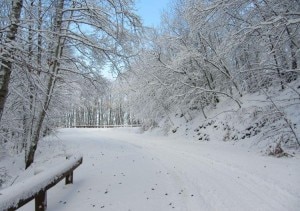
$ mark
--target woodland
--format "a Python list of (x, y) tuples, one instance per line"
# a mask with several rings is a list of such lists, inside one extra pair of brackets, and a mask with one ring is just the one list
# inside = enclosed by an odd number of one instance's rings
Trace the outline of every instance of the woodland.
[[(144, 130), (155, 127), (162, 121), (172, 129), (173, 125), (172, 115), (179, 115), (190, 121), (196, 111), (207, 120), (207, 112), (214, 110), (223, 100), (231, 100), (236, 110), (243, 108), (243, 104), (240, 99), (247, 94), (259, 93), (266, 96), (272, 106), (270, 113), (283, 121), (285, 131), (279, 131), (284, 142), (298, 148), (300, 144), (295, 124), (285, 112), (285, 108), (300, 104), (299, 66), (300, 60), (300, 0), (179, 0), (171, 1), (170, 6), (161, 15), (161, 25), (156, 28), (144, 27), (141, 18), (137, 15), (134, 0), (0, 0), (0, 157), (7, 152), (11, 154), (24, 154), (25, 169), (33, 163), (39, 140), (59, 127), (75, 127), (79, 125), (123, 125), (142, 124)], [(288, 90), (290, 94), (284, 99), (284, 108), (270, 96), (275, 89), (277, 95)], [(106, 79), (104, 72), (109, 72), (115, 79)]]

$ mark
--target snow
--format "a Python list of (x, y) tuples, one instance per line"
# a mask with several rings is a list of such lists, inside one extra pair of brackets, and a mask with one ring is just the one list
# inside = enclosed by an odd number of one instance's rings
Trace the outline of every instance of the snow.
[(33, 196), (38, 192), (43, 189), (44, 189), (58, 178), (62, 174), (67, 170), (78, 164), (79, 161), (82, 157), (79, 155), (67, 158), (69, 159), (53, 167), (44, 171), (40, 169), (35, 171), (36, 175), (18, 183), (6, 189), (0, 190), (0, 210), (5, 210), (13, 206), (17, 206), (20, 200), (25, 200)]
[[(270, 210), (274, 211), (289, 210), (299, 210), (300, 204), (300, 175), (299, 154), (292, 157), (277, 158), (263, 155), (242, 145), (235, 145), (220, 141), (198, 142), (178, 136), (167, 137), (151, 133), (142, 133), (136, 128), (118, 128), (114, 129), (60, 129), (56, 135), (50, 139), (55, 143), (62, 142), (65, 146), (65, 154), (71, 154), (79, 151), (83, 154), (84, 162), (74, 173), (74, 184), (65, 186), (62, 182), (48, 191), (48, 210), (70, 210), (74, 211), (91, 210), (179, 210), (231, 210)], [(32, 210), (35, 203), (31, 202), (20, 209), (24, 211)], [(47, 166), (45, 162), (41, 162), (41, 166)], [(38, 159), (42, 160), (43, 152)], [(55, 154), (62, 154), (58, 150)]]
[[(293, 93), (291, 90), (279, 91), (275, 89), (269, 89), (269, 96), (260, 93), (246, 94), (240, 98), (242, 107), (238, 110), (235, 102), (227, 98), (220, 98), (221, 102), (214, 108), (208, 107), (205, 112), (208, 118), (206, 120), (199, 111), (191, 111), (182, 118), (180, 110), (170, 116), (174, 125), (166, 124), (166, 121), (161, 121), (158, 129), (151, 131), (160, 134), (165, 134), (172, 137), (180, 137), (196, 141), (224, 141), (230, 144), (239, 145), (261, 152), (268, 154), (269, 150), (273, 150), (275, 145), (280, 142), (284, 151), (291, 155), (298, 153), (300, 149), (284, 119), (285, 116), (289, 121), (298, 137), (300, 133), (300, 108), (299, 99), (293, 97)], [(278, 109), (272, 104), (269, 98), (275, 102)]]

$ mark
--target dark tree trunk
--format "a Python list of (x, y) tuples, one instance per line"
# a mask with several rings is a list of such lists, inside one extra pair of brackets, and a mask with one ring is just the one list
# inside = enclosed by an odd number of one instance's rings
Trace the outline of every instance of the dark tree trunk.
[[(2, 59), (0, 65), (0, 116), (0, 120), (1, 120), (4, 107), (8, 93), (8, 86), (10, 81), (10, 77), (12, 69), (13, 61), (12, 55), (13, 51), (13, 48), (9, 48), (2, 56)], [(6, 44), (14, 46), (14, 42), (16, 38), (18, 27), (18, 25), (22, 8), (23, 1), (21, 0), (14, 0), (12, 3), (12, 11), (10, 16), (11, 24), (10, 24), (6, 39)], [(6, 49), (2, 49), (0, 50), (4, 50)]]

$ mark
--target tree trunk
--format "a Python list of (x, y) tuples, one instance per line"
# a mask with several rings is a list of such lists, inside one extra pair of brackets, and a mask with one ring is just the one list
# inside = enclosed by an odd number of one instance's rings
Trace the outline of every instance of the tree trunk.
[[(13, 62), (13, 58), (12, 56), (14, 49), (9, 47), (9, 49), (2, 55), (2, 59), (0, 65), (0, 116), (0, 120), (1, 120), (4, 107), (8, 93), (8, 86), (10, 81), (10, 77), (12, 69)], [(6, 41), (5, 43), (9, 46), (13, 46), (16, 44), (12, 43), (15, 41), (17, 33), (19, 20), (20, 20), (20, 16), (22, 8), (23, 1), (21, 0), (14, 0), (12, 3), (12, 11), (10, 17), (11, 23), (9, 27), (9, 32), (8, 30)], [(5, 49), (0, 49), (3, 50)]]
[[(42, 13), (42, 3), (41, 1), (43, 0), (39, 0), (38, 5), (38, 25), (37, 30), (38, 30), (37, 51), (37, 60), (38, 68), (43, 68), (41, 67), (42, 63), (42, 31), (41, 33), (42, 27), (42, 20), (43, 22)], [(40, 71), (38, 71), (38, 74), (40, 74)]]
[[(52, 73), (50, 76), (47, 87), (47, 92), (44, 100), (43, 107), (39, 114), (37, 118), (37, 124), (35, 129), (34, 127), (33, 138), (28, 151), (28, 155), (26, 157), (25, 164), (27, 169), (32, 163), (33, 163), (34, 159), (35, 152), (37, 148), (38, 140), (39, 142), (40, 135), (44, 120), (50, 104), (57, 77), (57, 76), (59, 69), (59, 60), (62, 55), (63, 49), (63, 43), (59, 34), (55, 37), (57, 38), (55, 45), (56, 43), (56, 45), (53, 57), (55, 58), (53, 62), (51, 62), (50, 68)], [(54, 26), (55, 32), (59, 33), (61, 32), (62, 24), (63, 12), (62, 12), (64, 4), (64, 0), (59, 0), (57, 6), (56, 15), (54, 23), (55, 24)]]

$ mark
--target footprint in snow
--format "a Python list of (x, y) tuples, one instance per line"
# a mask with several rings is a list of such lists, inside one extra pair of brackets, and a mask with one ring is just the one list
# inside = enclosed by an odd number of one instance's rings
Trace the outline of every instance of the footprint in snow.
[(169, 202), (169, 206), (172, 206), (173, 209), (176, 207), (171, 205), (173, 205), (174, 204), (170, 203)]

